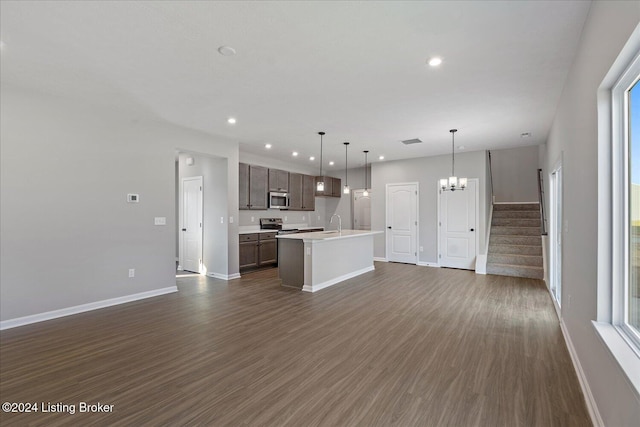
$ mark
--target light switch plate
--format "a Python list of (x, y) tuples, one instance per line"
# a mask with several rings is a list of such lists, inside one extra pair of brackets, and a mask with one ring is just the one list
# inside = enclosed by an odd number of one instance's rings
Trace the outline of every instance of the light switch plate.
[(139, 194), (136, 194), (131, 193), (127, 194), (127, 202), (130, 203), (138, 203), (139, 201)]
[(154, 225), (166, 225), (166, 217), (155, 217), (154, 220)]

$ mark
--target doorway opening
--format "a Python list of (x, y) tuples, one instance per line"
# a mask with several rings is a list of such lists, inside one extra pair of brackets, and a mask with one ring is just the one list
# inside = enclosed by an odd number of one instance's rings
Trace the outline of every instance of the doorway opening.
[(468, 179), (467, 187), (463, 190), (449, 191), (443, 191), (438, 180), (438, 246), (438, 261), (440, 266), (460, 269), (475, 270), (476, 258), (478, 250), (478, 228), (479, 220), (478, 211), (479, 195), (478, 191), (479, 187), (478, 178)]
[(353, 229), (358, 230), (371, 230), (371, 190), (357, 189), (351, 191), (352, 195), (353, 217)]
[(550, 241), (549, 240), (550, 250), (549, 268), (550, 290), (552, 296), (559, 307), (561, 306), (562, 282), (562, 164), (561, 160), (550, 174)]
[(418, 228), (418, 182), (410, 183), (386, 184), (386, 257), (388, 262), (396, 262), (412, 264), (417, 264), (418, 259), (417, 254)]

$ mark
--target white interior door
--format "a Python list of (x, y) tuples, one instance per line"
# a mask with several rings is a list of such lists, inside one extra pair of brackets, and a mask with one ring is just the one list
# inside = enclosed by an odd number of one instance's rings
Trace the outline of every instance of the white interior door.
[(410, 183), (408, 184), (388, 184), (386, 188), (387, 189), (386, 202), (387, 209), (386, 250), (387, 260), (393, 262), (397, 262), (417, 264), (417, 233), (418, 225), (417, 221), (418, 205), (418, 187), (417, 183)]
[(440, 230), (439, 261), (440, 267), (446, 267), (475, 270), (476, 252), (478, 183), (476, 179), (469, 179), (465, 190), (447, 191), (440, 190), (440, 207), (439, 222)]
[(203, 204), (203, 193), (202, 191), (203, 179), (202, 175), (197, 177), (182, 178), (182, 209), (181, 246), (180, 263), (183, 270), (200, 273), (202, 270), (202, 258), (203, 236), (202, 232)]
[(371, 198), (370, 200), (371, 190), (365, 197), (363, 189), (352, 190), (353, 204), (353, 228), (356, 230), (371, 230)]
[(561, 254), (562, 236), (562, 171), (561, 167), (557, 167), (550, 175), (550, 242), (549, 271), (550, 289), (553, 297), (559, 306), (561, 306), (561, 280), (562, 274), (561, 270), (562, 264)]

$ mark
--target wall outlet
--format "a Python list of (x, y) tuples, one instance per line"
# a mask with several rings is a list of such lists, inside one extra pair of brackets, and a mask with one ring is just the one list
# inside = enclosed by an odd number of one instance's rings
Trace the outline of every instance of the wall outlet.
[(305, 221), (306, 220), (306, 216), (304, 214), (302, 217), (302, 221)]
[(233, 223), (234, 221), (234, 220), (233, 216), (230, 216), (229, 221), (229, 223)]
[(289, 219), (288, 218), (287, 216), (284, 216), (284, 220), (285, 222)]
[(420, 252), (424, 252), (424, 250), (423, 246), (420, 246), (419, 249)]
[(220, 219), (220, 223), (223, 224), (224, 224), (224, 217), (221, 217)]
[(252, 223), (255, 221), (255, 217), (254, 216), (250, 216), (252, 217), (250, 218)]
[(131, 278), (135, 277), (135, 270), (134, 268), (130, 268), (128, 271), (128, 277)]

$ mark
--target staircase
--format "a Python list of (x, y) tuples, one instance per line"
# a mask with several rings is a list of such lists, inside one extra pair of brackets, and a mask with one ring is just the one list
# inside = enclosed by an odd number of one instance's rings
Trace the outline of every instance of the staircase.
[(542, 250), (540, 212), (538, 203), (529, 203), (525, 204), (494, 204), (487, 263), (487, 273), (499, 275), (540, 279), (544, 277)]

